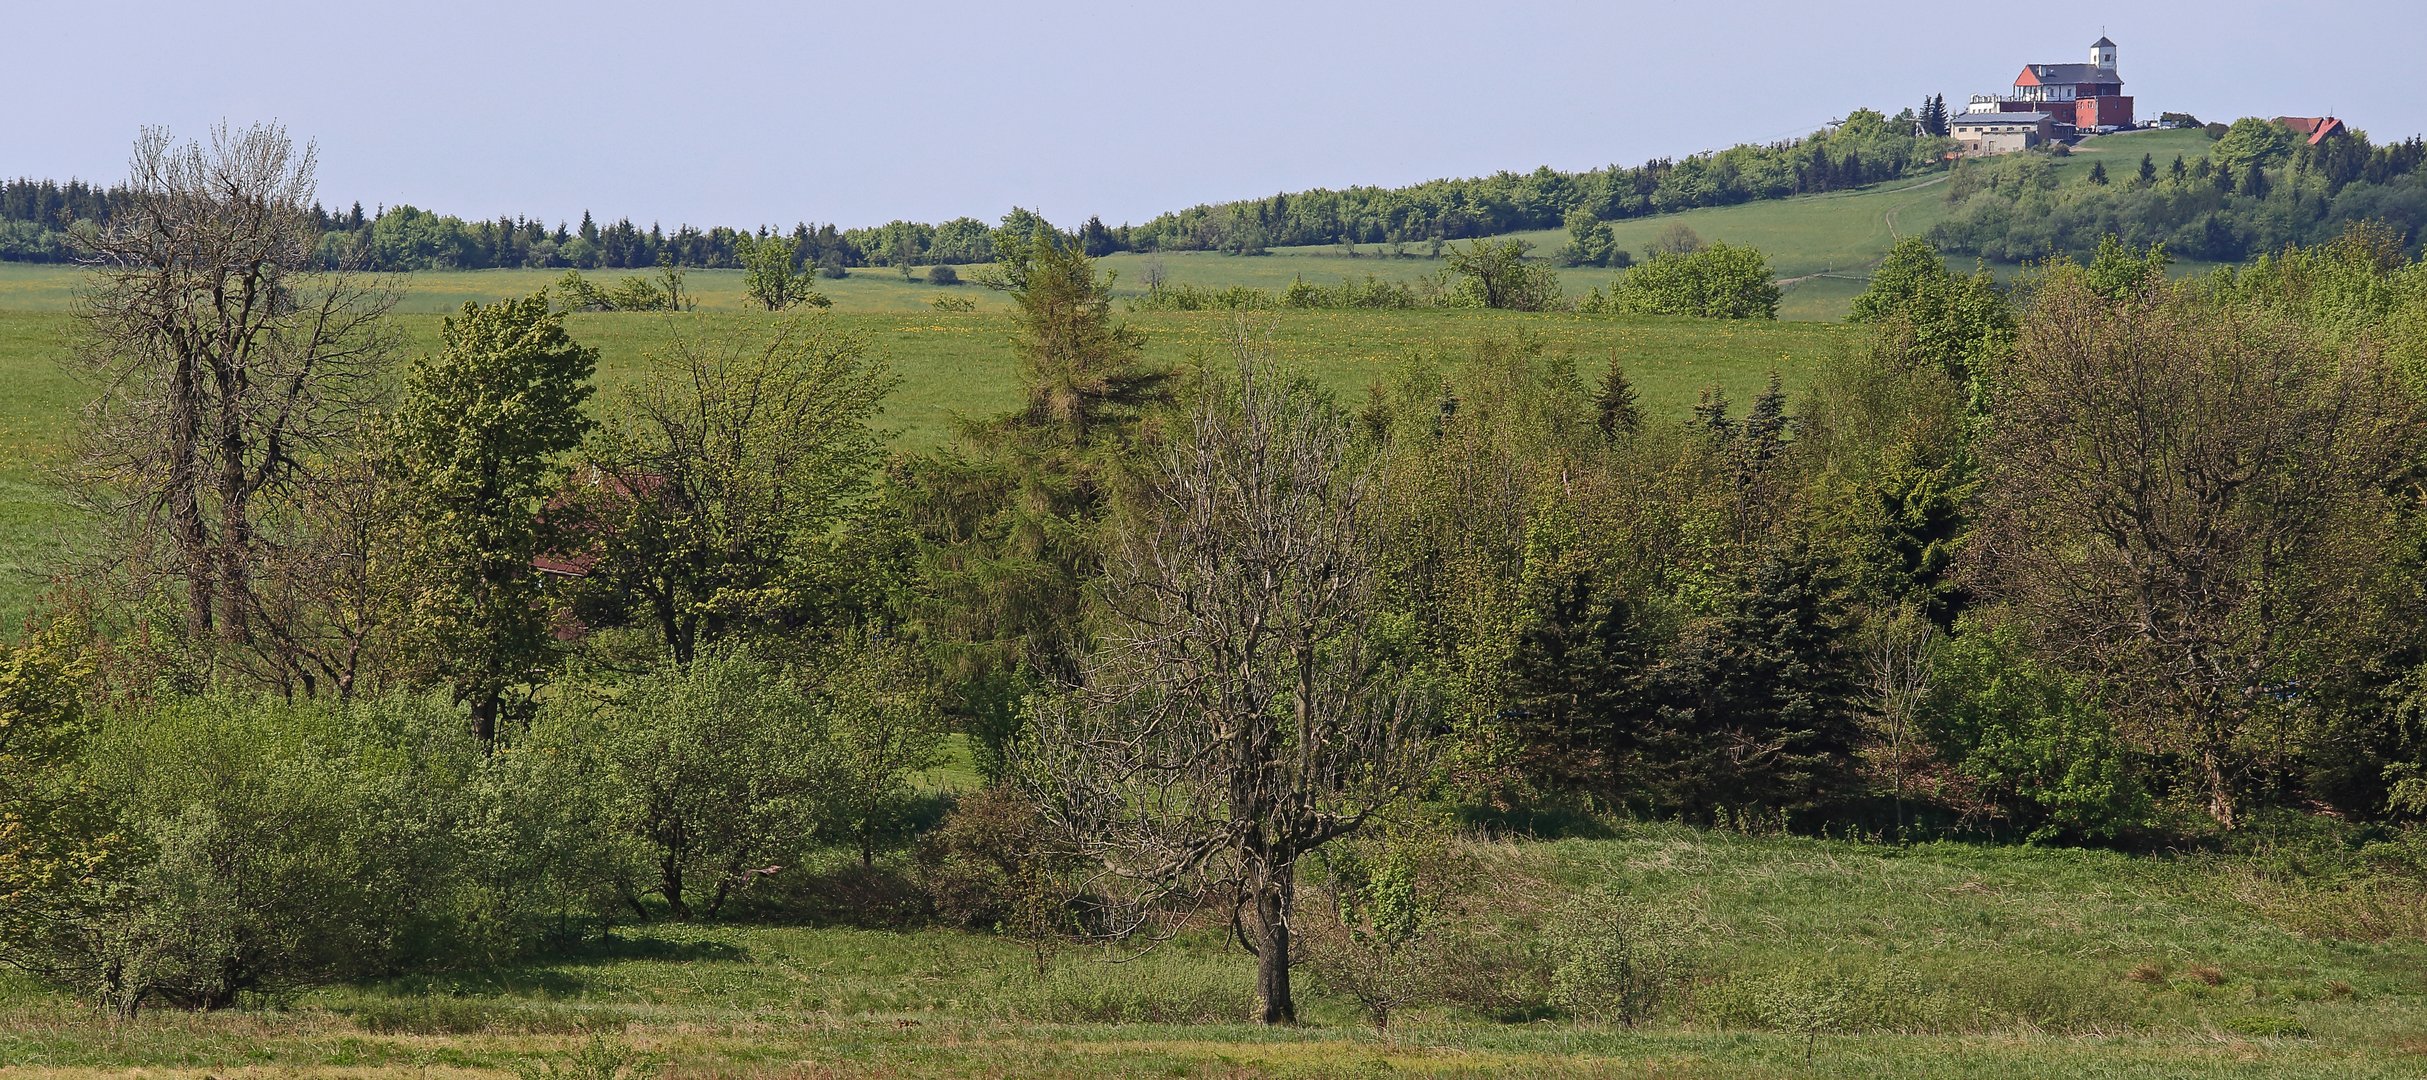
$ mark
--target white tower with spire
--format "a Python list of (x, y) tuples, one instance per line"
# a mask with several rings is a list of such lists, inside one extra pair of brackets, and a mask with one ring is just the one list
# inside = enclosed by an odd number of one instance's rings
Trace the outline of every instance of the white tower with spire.
[(2090, 52), (2090, 63), (2102, 72), (2113, 73), (2117, 70), (2117, 48), (2114, 42), (2102, 35), (2092, 46)]

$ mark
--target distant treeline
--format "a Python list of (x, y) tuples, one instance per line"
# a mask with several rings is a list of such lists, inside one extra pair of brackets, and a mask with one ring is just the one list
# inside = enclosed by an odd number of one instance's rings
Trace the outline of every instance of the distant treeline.
[[(310, 211), (322, 233), (320, 251), (324, 262), (395, 271), (445, 269), (538, 268), (616, 269), (667, 266), (738, 268), (745, 244), (772, 231), (684, 226), (669, 232), (654, 223), (644, 229), (625, 218), (602, 226), (586, 211), (577, 228), (518, 216), (472, 221), (404, 205), (369, 213), (358, 203), (336, 214), (316, 205)], [(104, 223), (132, 196), (124, 187), (99, 187), (79, 181), (17, 179), (0, 183), (0, 261), (64, 262), (75, 255), (70, 235), (80, 225)], [(865, 245), (885, 230), (840, 230), (835, 226), (800, 223), (789, 234), (804, 265), (866, 265)], [(968, 218), (942, 226), (945, 231), (967, 224), (983, 243), (991, 227)]]
[(2427, 143), (2417, 137), (2384, 146), (2374, 146), (2363, 132), (2336, 134), (2312, 146), (2285, 127), (2247, 117), (2226, 128), (2207, 156), (2192, 162), (2144, 155), (2136, 166), (2127, 159), (2111, 173), (2103, 160), (2077, 181), (2063, 182), (2046, 153), (2026, 153), (1962, 163), (1948, 186), (1954, 214), (1931, 230), (1930, 239), (1943, 251), (2013, 263), (2063, 255), (2087, 259), (2109, 235), (2140, 248), (2161, 244), (2176, 257), (2232, 263), (2295, 245), (2316, 245), (2340, 235), (2352, 222), (2374, 221), (2393, 226), (2413, 255), (2427, 227)]
[[(1421, 243), (1563, 227), (1580, 213), (1601, 221), (1843, 189), (1897, 178), (1939, 162), (1944, 140), (1918, 134), (1912, 115), (1856, 110), (1843, 123), (1801, 139), (1579, 172), (1549, 169), (1389, 188), (1324, 189), (1195, 207), (1112, 228), (1094, 217), (1066, 236), (1090, 257), (1124, 251), (1201, 250), (1258, 253), (1273, 245)], [(626, 218), (602, 225), (586, 211), (577, 227), (520, 217), (473, 221), (404, 205), (366, 213), (359, 203), (339, 213), (315, 207), (325, 261), (388, 270), (543, 268), (739, 267), (746, 241), (771, 234), (767, 229), (640, 226)], [(963, 216), (940, 224), (900, 221), (861, 229), (800, 222), (788, 232), (802, 266), (937, 265), (993, 262), (992, 224)], [(78, 181), (20, 179), (0, 183), (0, 261), (63, 262), (74, 256), (70, 235), (80, 222), (105, 223), (128, 192)]]

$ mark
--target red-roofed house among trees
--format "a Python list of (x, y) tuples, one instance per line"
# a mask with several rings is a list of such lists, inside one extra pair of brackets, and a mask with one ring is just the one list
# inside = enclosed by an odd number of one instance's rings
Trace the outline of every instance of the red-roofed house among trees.
[(2117, 71), (2117, 46), (2104, 35), (2091, 46), (2087, 63), (2028, 64), (2018, 74), (2008, 96), (1975, 96), (1968, 105), (1968, 114), (2004, 112), (2049, 114), (2057, 123), (2084, 134), (2133, 126), (2133, 98), (2123, 94), (2123, 83)]
[(2308, 145), (2317, 146), (2333, 135), (2345, 133), (2347, 127), (2336, 117), (2297, 117), (2283, 116), (2274, 118), (2274, 123), (2288, 128), (2305, 139)]

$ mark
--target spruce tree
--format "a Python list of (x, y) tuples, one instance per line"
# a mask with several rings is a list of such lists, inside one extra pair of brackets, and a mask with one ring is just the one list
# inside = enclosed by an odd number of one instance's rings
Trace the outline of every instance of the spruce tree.
[(1725, 610), (1687, 622), (1643, 689), (1654, 704), (1638, 713), (1644, 726), (1623, 736), (1635, 748), (1623, 766), (1651, 810), (1707, 819), (1722, 811), (1753, 809), (1785, 813), (1815, 810), (1850, 789), (1859, 735), (1857, 671), (1840, 584), (1823, 557), (1800, 542), (1773, 553), (1742, 578)]
[(1623, 435), (1631, 435), (1640, 427), (1641, 417), (1637, 392), (1628, 379), (1618, 358), (1613, 356), (1605, 373), (1596, 398), (1597, 425), (1605, 440), (1614, 440)]
[(1075, 682), (1086, 646), (1082, 595), (1103, 557), (1100, 528), (1140, 418), (1169, 397), (1169, 370), (1142, 361), (1143, 335), (1113, 319), (1110, 275), (1101, 275), (1077, 244), (1032, 214), (1017, 210), (993, 236), (1002, 266), (997, 281), (1014, 299), (1014, 350), (1026, 390), (1024, 407), (990, 420), (965, 423), (947, 451), (898, 465), (891, 489), (922, 542), (930, 626), (945, 646), (946, 669), (976, 741), (981, 770), (993, 774), (1018, 722), (1017, 706), (1028, 686)]
[(1508, 733), (1518, 744), (1521, 766), (1534, 781), (1559, 789), (1584, 791), (1610, 799), (1622, 799), (1637, 779), (1619, 765), (1640, 748), (1633, 740), (1651, 721), (1647, 682), (1659, 658), (1659, 637), (1651, 619), (1634, 598), (1596, 573), (1557, 557), (1536, 560), (1551, 564), (1538, 573), (1529, 568), (1530, 622), (1520, 635), (1510, 661)]

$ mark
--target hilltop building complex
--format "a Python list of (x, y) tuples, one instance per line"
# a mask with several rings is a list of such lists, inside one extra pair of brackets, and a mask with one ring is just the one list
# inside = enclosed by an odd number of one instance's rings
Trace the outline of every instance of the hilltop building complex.
[(2008, 94), (1972, 96), (1963, 114), (1949, 118), (1950, 133), (1971, 155), (2011, 152), (2051, 139), (2128, 128), (2134, 125), (2133, 98), (2124, 94), (2118, 67), (2116, 43), (2103, 36), (2091, 45), (2086, 63), (2033, 63), (2021, 68)]

